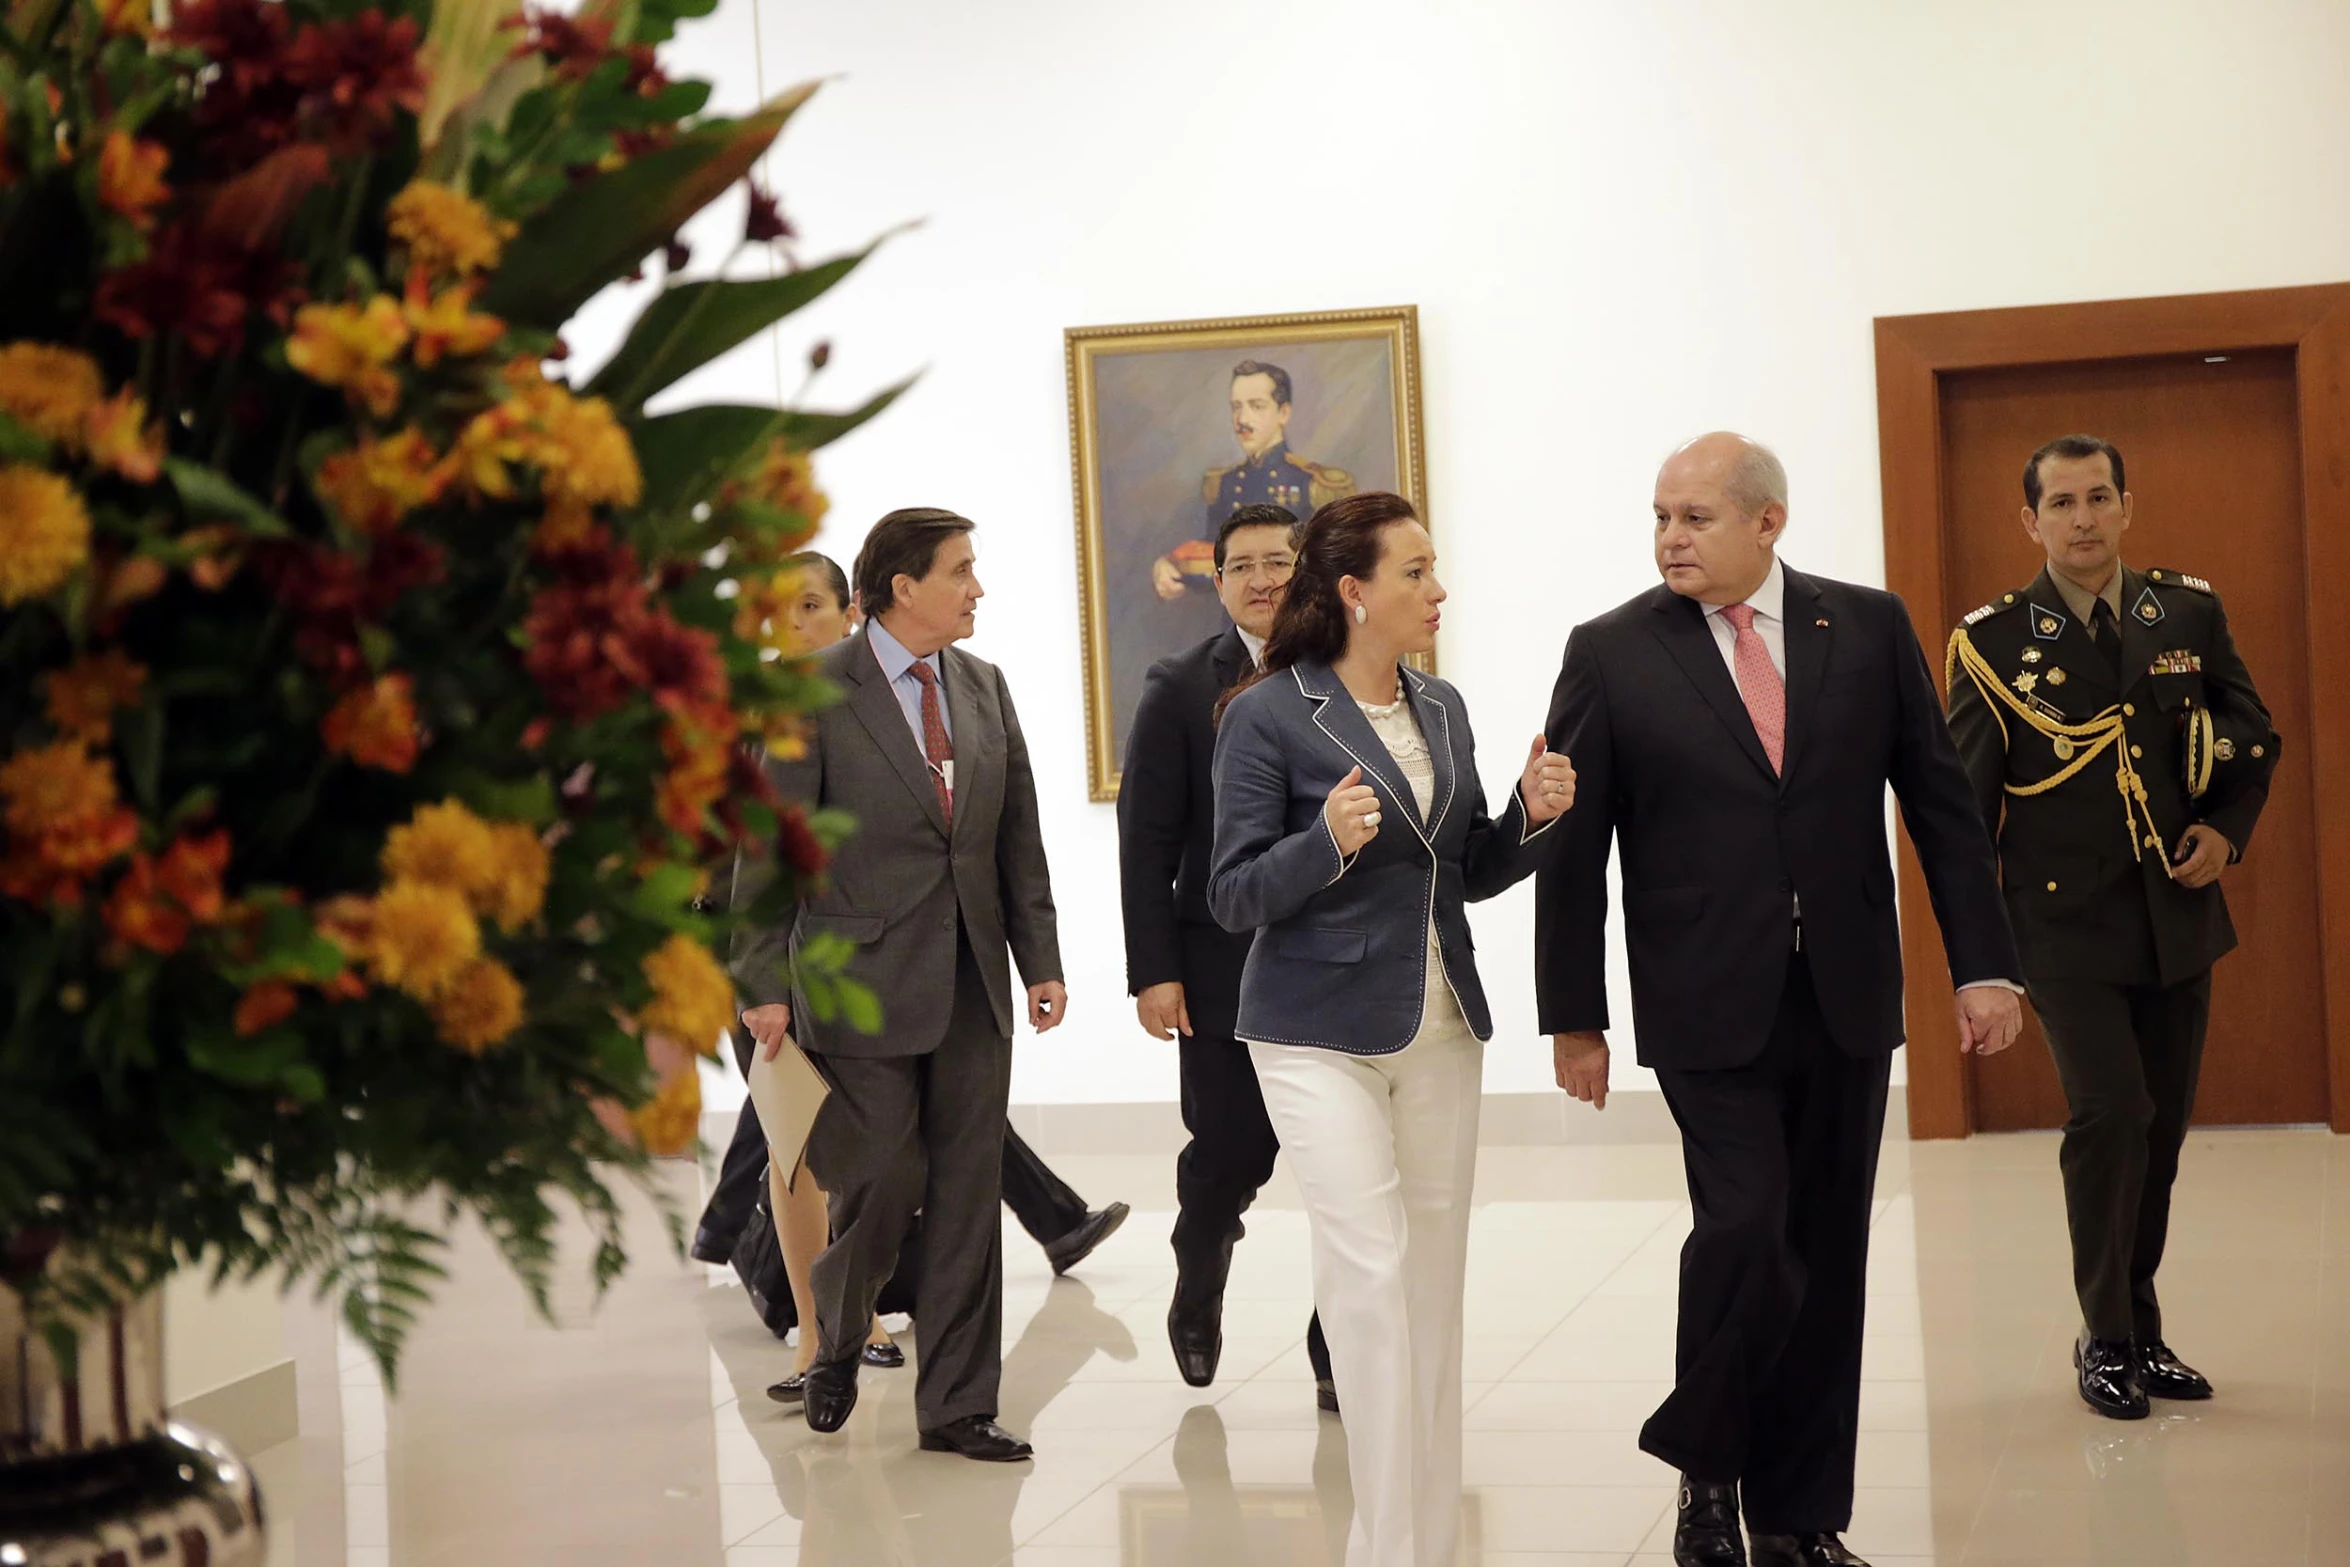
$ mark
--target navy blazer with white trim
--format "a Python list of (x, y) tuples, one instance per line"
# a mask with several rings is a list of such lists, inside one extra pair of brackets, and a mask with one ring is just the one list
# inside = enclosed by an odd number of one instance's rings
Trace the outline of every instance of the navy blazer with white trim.
[[(1443, 970), (1468, 1025), (1480, 1040), (1491, 1037), (1490, 1013), (1476, 968), (1464, 903), (1492, 897), (1537, 869), (1539, 828), (1529, 830), (1515, 786), (1501, 820), (1489, 818), (1475, 766), (1473, 737), (1459, 692), (1442, 679), (1401, 668), (1402, 688), (1432, 753), (1435, 781), (1425, 820), (1403, 773), (1329, 665), (1309, 662), (1275, 673), (1234, 698), (1221, 721), (1214, 761), (1216, 831), (1207, 900), (1216, 918), (1228, 931), (1256, 933), (1242, 979), (1237, 1034), (1243, 1040), (1324, 1047), (1364, 1056), (1391, 1054), (1411, 1044), (1421, 1024), (1429, 967), (1427, 929), (1432, 909)], [(1383, 822), (1369, 845), (1342, 860), (1323, 813), (1329, 792), (1357, 765), (1379, 798)]]

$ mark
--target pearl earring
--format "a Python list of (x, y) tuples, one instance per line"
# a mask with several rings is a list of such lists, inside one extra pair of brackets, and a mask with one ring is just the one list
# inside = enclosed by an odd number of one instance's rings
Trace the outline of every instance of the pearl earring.
[(1368, 618), (1366, 606), (1358, 604), (1354, 608), (1354, 619), (1357, 625), (1366, 624)]

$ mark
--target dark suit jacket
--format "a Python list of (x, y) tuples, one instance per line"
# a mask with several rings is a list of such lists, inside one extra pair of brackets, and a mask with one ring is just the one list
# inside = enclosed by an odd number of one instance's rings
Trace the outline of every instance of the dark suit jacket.
[(1857, 1057), (1891, 1052), (1904, 1038), (1894, 880), (1882, 815), (1890, 783), (1922, 862), (1956, 982), (2021, 978), (1989, 843), (1905, 607), (1892, 594), (1788, 571), (1785, 576), (1787, 734), (1783, 778), (1775, 776), (1700, 605), (1661, 586), (1580, 627), (1570, 637), (1548, 724), (1549, 746), (1569, 754), (1578, 773), (1577, 801), (1538, 888), (1536, 958), (1541, 1029), (1554, 1034), (1608, 1026), (1604, 972), (1605, 870), (1611, 842), (1618, 848), (1640, 1061), (1652, 1067), (1704, 1070), (1744, 1065), (1761, 1054), (1774, 1022), (1789, 957), (1793, 900), (1800, 896), (1803, 940), (1825, 1019), (1838, 1046)]
[[(783, 797), (855, 815), (858, 829), (834, 854), (825, 890), (800, 905), (790, 924), (737, 937), (732, 968), (745, 1006), (789, 1000), (796, 1039), (805, 1049), (847, 1057), (876, 1058), (926, 1054), (940, 1045), (953, 1007), (959, 926), (967, 934), (999, 1028), (1008, 1038), (1022, 1009), (1013, 1002), (1006, 945), (1026, 985), (1061, 979), (1056, 920), (1029, 756), (1007, 687), (998, 668), (953, 646), (944, 651), (944, 692), (955, 755), (955, 792), (951, 834), (925, 759), (865, 636), (839, 643), (818, 659), (818, 671), (841, 687), (844, 700), (816, 715), (804, 758), (766, 761), (768, 773)], [(816, 1016), (789, 984), (787, 960), (819, 933), (843, 939), (856, 948), (845, 972), (877, 992), (885, 1016), (880, 1034), (867, 1036)], [(747, 861), (737, 877), (735, 907), (747, 906), (772, 870)]]
[[(1256, 932), (1242, 981), (1238, 1035), (1247, 1040), (1328, 1047), (1358, 1055), (1392, 1054), (1410, 1044), (1421, 1025), (1427, 984), (1446, 982), (1479, 1040), (1492, 1030), (1463, 905), (1496, 895), (1534, 870), (1541, 828), (1529, 833), (1515, 787), (1499, 822), (1487, 816), (1465, 704), (1448, 682), (1404, 668), (1402, 686), (1431, 751), (1435, 777), (1430, 814), (1423, 820), (1408, 783), (1360, 709), (1328, 665), (1306, 663), (1274, 674), (1236, 697), (1222, 719), (1215, 759), (1216, 836), (1208, 900), (1226, 930)], [(1379, 797), (1384, 820), (1371, 843), (1342, 860), (1323, 813), (1328, 794), (1356, 764)], [(1432, 912), (1442, 961), (1440, 972), (1430, 974), (1428, 932)]]
[(1230, 1037), (1234, 1032), (1241, 976), (1252, 938), (1227, 932), (1215, 923), (1207, 898), (1214, 829), (1212, 764), (1216, 740), (1215, 704), (1250, 667), (1246, 646), (1236, 629), (1227, 630), (1150, 667), (1130, 731), (1117, 801), (1121, 882), (1129, 995), (1165, 982), (1182, 982), (1196, 1036)]
[[(2174, 852), (2187, 826), (2208, 822), (2242, 854), (2265, 803), (2281, 744), (2209, 585), (2171, 571), (2151, 575), (2124, 568), (2119, 621), (2123, 676), (2117, 686), (2111, 665), (2076, 621), (2046, 569), (2032, 584), (1979, 610), (1962, 630), (2003, 687), (2032, 676), (2018, 700), (2035, 700), (2075, 727), (2122, 706), (2123, 734), (2163, 847)], [(2176, 985), (2204, 972), (2237, 943), (2220, 885), (2191, 889), (2172, 880), (2162, 851), (2133, 841), (2117, 796), (2115, 757), (2102, 753), (2044, 792), (2011, 795), (2009, 784), (2028, 790), (2061, 774), (2076, 757), (2058, 758), (2052, 741), (2003, 707), (1995, 711), (1963, 668), (1952, 669), (1948, 720), (1985, 820), (1998, 836), (2007, 902), (2033, 977)], [(2210, 713), (2223, 756), (2212, 763), (2208, 790), (2198, 799), (2187, 794), (2182, 719), (2198, 708)], [(2189, 653), (2200, 668), (2156, 671), (2163, 654)]]

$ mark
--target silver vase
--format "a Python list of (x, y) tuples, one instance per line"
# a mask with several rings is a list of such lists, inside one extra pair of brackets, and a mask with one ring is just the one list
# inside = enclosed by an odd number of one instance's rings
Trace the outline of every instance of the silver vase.
[(249, 1467), (218, 1438), (164, 1416), (162, 1367), (162, 1301), (160, 1292), (71, 1325), (77, 1351), (67, 1369), (46, 1334), (30, 1328), (18, 1293), (0, 1284), (0, 1567), (261, 1567), (267, 1553), (260, 1496)]

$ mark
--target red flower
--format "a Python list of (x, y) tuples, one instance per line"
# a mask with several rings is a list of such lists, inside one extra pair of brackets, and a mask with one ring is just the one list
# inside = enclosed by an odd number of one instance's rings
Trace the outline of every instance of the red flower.
[(772, 193), (761, 190), (756, 184), (752, 184), (746, 226), (746, 241), (755, 243), (785, 240), (795, 237), (796, 231), (781, 212), (779, 198)]
[(606, 546), (557, 551), (549, 560), (558, 579), (539, 591), (525, 620), (525, 665), (557, 715), (573, 722), (589, 719), (624, 705), (636, 687), (623, 665), (633, 663), (629, 643), (649, 615), (645, 579), (631, 548)]
[(796, 803), (787, 803), (778, 814), (778, 860), (805, 883), (815, 881), (823, 875), (828, 865), (828, 853), (811, 828), (803, 808)]
[(194, 0), (175, 8), (164, 38), (170, 44), (200, 51), (221, 68), (223, 81), (241, 89), (250, 89), (278, 74), (283, 66), (282, 56), (289, 25), (285, 6), (263, 0)]
[(371, 539), (365, 560), (319, 544), (272, 546), (258, 561), (269, 591), (298, 618), (295, 645), (298, 656), (342, 687), (367, 673), (359, 647), (360, 627), (382, 622), (410, 591), (441, 581), (446, 569), (446, 552), (432, 541), (396, 530)]
[(304, 119), (333, 150), (346, 153), (365, 151), (383, 139), (398, 111), (419, 112), (424, 104), (425, 79), (417, 57), (418, 27), (412, 17), (389, 21), (380, 11), (370, 10), (351, 18), (320, 23), (301, 30), (284, 56), (287, 75), (304, 93)]
[(176, 338), (202, 358), (237, 352), (243, 345), (248, 319), (256, 309), (281, 317), (292, 300), (292, 268), (282, 256), (243, 249), (223, 239), (210, 237), (184, 223), (165, 232), (146, 259), (106, 275), (99, 283), (95, 307), (98, 316), (130, 338)]
[(205, 85), (196, 110), (196, 124), (207, 133), (196, 142), (196, 160), (209, 171), (225, 175), (243, 172), (269, 153), (294, 141), (304, 92), (287, 72), (288, 15), (284, 6), (261, 0), (197, 0), (177, 10), (164, 36), (166, 43), (199, 51), (212, 60), (221, 74)]
[(654, 610), (630, 628), (621, 648), (622, 671), (632, 685), (649, 693), (661, 708), (683, 719), (726, 707), (727, 679), (716, 638), (711, 632), (682, 626), (661, 609)]
[(514, 51), (513, 59), (537, 55), (556, 70), (557, 76), (574, 81), (585, 79), (610, 52), (613, 27), (611, 19), (577, 19), (559, 12), (534, 8), (503, 25), (523, 29), (526, 38)]

